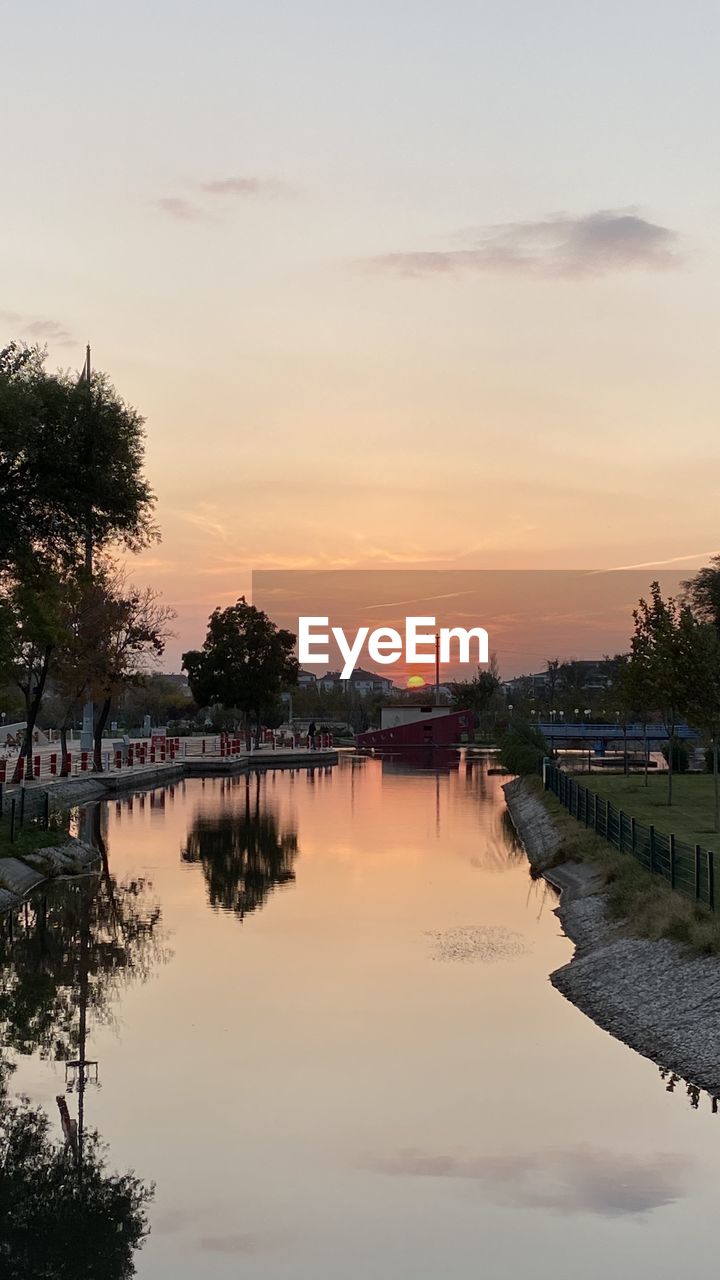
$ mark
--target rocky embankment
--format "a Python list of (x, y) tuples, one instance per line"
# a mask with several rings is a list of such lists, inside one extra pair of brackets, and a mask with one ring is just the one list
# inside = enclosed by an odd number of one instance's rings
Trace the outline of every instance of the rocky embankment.
[(74, 838), (67, 838), (61, 845), (45, 847), (33, 853), (27, 854), (21, 859), (10, 857), (0, 859), (0, 913), (20, 905), (24, 897), (44, 881), (61, 877), (87, 874), (99, 868), (100, 859), (97, 850)]
[(716, 1095), (720, 1095), (720, 958), (696, 956), (676, 943), (635, 938), (607, 916), (602, 877), (587, 864), (558, 861), (562, 839), (542, 801), (519, 778), (504, 786), (509, 812), (532, 865), (563, 892), (556, 912), (568, 937), (576, 944), (573, 960), (550, 975), (553, 985), (602, 1028), (663, 1067)]

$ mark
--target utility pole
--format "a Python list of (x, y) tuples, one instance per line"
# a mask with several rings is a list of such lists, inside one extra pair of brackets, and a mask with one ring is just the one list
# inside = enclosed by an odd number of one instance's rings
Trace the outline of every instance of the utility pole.
[(439, 694), (440, 684), (440, 635), (436, 632), (435, 639), (435, 703), (439, 706), (440, 698)]
[[(81, 750), (92, 750), (94, 746), (94, 704), (91, 700), (84, 703), (81, 739)], [(93, 536), (91, 512), (89, 512), (85, 538), (85, 568), (88, 575), (92, 578), (93, 566)], [(91, 346), (87, 343), (85, 363), (81, 379), (86, 381), (88, 397), (88, 426), (91, 431)]]

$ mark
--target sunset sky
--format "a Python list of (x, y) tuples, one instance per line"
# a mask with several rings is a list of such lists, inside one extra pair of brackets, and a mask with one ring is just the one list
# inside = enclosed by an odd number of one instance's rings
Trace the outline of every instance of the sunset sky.
[(52, 365), (80, 367), (86, 340), (123, 395), (147, 416), (149, 470), (164, 540), (136, 565), (134, 577), (158, 586), (180, 615), (167, 666), (177, 668), (179, 651), (201, 641), (208, 611), (249, 589), (253, 568), (464, 567), (614, 567), (686, 557), (691, 569), (720, 547), (717, 509), (720, 292), (720, 209), (716, 133), (720, 16), (711, 0), (605, 0), (368, 0), (362, 5), (271, 0), (127, 0), (123, 6), (72, 0), (6, 6), (0, 61), (3, 130), (0, 337), (47, 341)]

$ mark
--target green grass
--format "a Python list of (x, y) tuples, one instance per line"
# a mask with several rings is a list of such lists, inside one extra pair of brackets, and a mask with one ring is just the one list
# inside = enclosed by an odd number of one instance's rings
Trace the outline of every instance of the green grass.
[[(720, 914), (681, 896), (658, 876), (653, 876), (628, 853), (622, 854), (605, 840), (577, 821), (552, 793), (544, 791), (539, 778), (526, 778), (525, 782), (544, 803), (563, 839), (555, 862), (574, 861), (590, 863), (604, 874), (608, 913), (628, 935), (651, 939), (666, 938), (686, 945), (695, 952), (702, 954), (720, 954)], [(635, 779), (602, 777), (598, 781), (604, 785), (609, 782), (635, 782)], [(683, 778), (685, 783), (704, 780)], [(658, 777), (650, 782), (662, 782)]]
[(673, 780), (673, 805), (667, 805), (667, 774), (650, 775), (646, 787), (642, 775), (625, 776), (592, 774), (586, 777), (577, 776), (577, 780), (645, 825), (654, 825), (658, 832), (675, 835), (678, 839), (694, 845), (698, 843), (704, 848), (720, 851), (720, 834), (713, 829), (713, 777), (706, 774), (688, 774), (676, 775)]
[(68, 833), (68, 815), (59, 811), (51, 815), (49, 829), (45, 829), (31, 820), (27, 820), (23, 826), (16, 824), (15, 839), (12, 843), (10, 837), (10, 827), (9, 806), (6, 806), (6, 811), (0, 819), (0, 858), (7, 857), (21, 858), (42, 848), (64, 843)]

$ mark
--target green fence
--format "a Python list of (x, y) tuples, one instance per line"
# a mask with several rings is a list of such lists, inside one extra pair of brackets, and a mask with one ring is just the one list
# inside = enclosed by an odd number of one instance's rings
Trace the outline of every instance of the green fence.
[(572, 816), (604, 838), (621, 852), (631, 854), (650, 872), (667, 880), (672, 888), (687, 897), (715, 908), (715, 855), (713, 851), (683, 842), (673, 836), (657, 832), (654, 827), (643, 825), (557, 766), (546, 761), (544, 768), (544, 788), (553, 792)]

